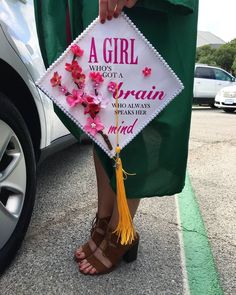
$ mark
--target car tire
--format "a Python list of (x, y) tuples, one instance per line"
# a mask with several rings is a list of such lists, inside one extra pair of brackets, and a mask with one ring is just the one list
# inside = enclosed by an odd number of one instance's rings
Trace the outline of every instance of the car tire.
[(215, 103), (211, 104), (210, 105), (209, 104), (210, 108), (214, 109), (218, 108), (213, 104)]
[(32, 141), (27, 127), (20, 113), (11, 101), (4, 95), (0, 93), (0, 153), (0, 273), (2, 274), (14, 257), (22, 242), (27, 230), (32, 214), (34, 204), (36, 189), (36, 164)]
[(227, 113), (233, 113), (235, 110), (236, 109), (230, 108), (224, 108), (223, 110)]

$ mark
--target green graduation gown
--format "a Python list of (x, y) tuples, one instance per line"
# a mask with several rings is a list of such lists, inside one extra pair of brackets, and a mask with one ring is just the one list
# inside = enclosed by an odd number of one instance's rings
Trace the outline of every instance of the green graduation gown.
[[(195, 57), (198, 7), (198, 0), (139, 0), (133, 9), (125, 9), (125, 12), (144, 35), (164, 58), (184, 84), (184, 90), (126, 147), (122, 150), (121, 155), (124, 169), (128, 172), (137, 174), (134, 176), (129, 176), (125, 182), (127, 198), (138, 198), (169, 195), (181, 192), (184, 185), (187, 160), (193, 89), (193, 77)], [(59, 0), (55, 1), (45, 0), (35, 0), (35, 11), (40, 44), (46, 65), (50, 64), (64, 51), (71, 39), (75, 38), (98, 16), (98, 0)], [(114, 162), (100, 148), (96, 147), (97, 152), (115, 190), (115, 177)], [(78, 127), (59, 110), (55, 106), (55, 111), (71, 132), (79, 138), (81, 132)]]

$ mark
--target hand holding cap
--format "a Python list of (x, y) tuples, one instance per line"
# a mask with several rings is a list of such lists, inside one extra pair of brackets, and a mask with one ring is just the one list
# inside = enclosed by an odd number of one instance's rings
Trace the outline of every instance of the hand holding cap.
[(113, 17), (117, 18), (119, 16), (125, 6), (126, 7), (130, 8), (132, 7), (136, 4), (137, 0), (99, 0), (99, 15), (101, 23), (105, 23), (106, 19), (110, 21)]

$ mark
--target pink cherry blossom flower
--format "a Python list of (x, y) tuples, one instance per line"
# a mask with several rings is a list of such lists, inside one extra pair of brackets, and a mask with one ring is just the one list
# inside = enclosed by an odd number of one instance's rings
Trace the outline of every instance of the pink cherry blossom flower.
[(104, 80), (100, 72), (90, 72), (90, 75), (89, 76), (91, 79), (95, 84), (95, 86), (97, 86), (104, 81)]
[(72, 72), (72, 77), (74, 81), (81, 89), (84, 88), (85, 84), (85, 78), (86, 78), (85, 74), (77, 72)]
[(79, 81), (81, 82), (75, 82), (78, 86), (80, 89), (84, 89), (85, 85), (85, 82), (83, 81)]
[(109, 81), (108, 87), (107, 87), (109, 92), (114, 93), (116, 89), (116, 85), (118, 85), (116, 83), (111, 81), (110, 83)]
[(68, 91), (66, 87), (62, 85), (60, 85), (59, 88), (60, 92), (63, 92), (61, 93), (66, 94)]
[(75, 44), (70, 47), (72, 48), (70, 48), (74, 55), (79, 56), (77, 57), (81, 57), (83, 55), (84, 51), (85, 50), (83, 50), (76, 44)]
[[(87, 107), (87, 109), (86, 108), (85, 113), (89, 113), (90, 112), (86, 110), (88, 110), (92, 108), (92, 109), (97, 111), (98, 113), (102, 107), (102, 109), (104, 109), (106, 108), (110, 101), (109, 99), (102, 97), (104, 96), (98, 95), (86, 95), (84, 98), (84, 102), (86, 103)], [(93, 105), (95, 106), (90, 106)]]
[(94, 103), (94, 96), (88, 95), (87, 94), (84, 98), (84, 102), (86, 106), (85, 105), (84, 114), (91, 114), (89, 115), (93, 118), (95, 118), (95, 117), (99, 112), (101, 108), (100, 104), (98, 104)]
[(142, 71), (144, 76), (146, 77), (147, 76), (151, 75), (151, 68), (145, 67), (143, 71)]
[(50, 80), (52, 87), (54, 87), (60, 85), (61, 85), (61, 80), (62, 76), (59, 76), (58, 72), (54, 72), (54, 74), (52, 78)]
[(71, 64), (70, 63), (66, 63), (65, 66), (65, 70), (73, 73), (80, 73), (82, 72), (82, 68), (81, 68), (76, 60), (73, 60)]
[(74, 89), (72, 92), (72, 94), (67, 96), (66, 99), (66, 100), (70, 107), (74, 107), (79, 103), (83, 103), (83, 95), (82, 91), (76, 90)]
[(98, 132), (103, 130), (104, 129), (104, 125), (101, 123), (100, 118), (101, 117), (97, 116), (94, 118), (88, 117), (87, 120), (85, 127), (84, 125), (84, 130), (93, 136), (95, 136)]
[(92, 117), (90, 118), (95, 118), (98, 113), (99, 113), (100, 109), (100, 105), (92, 104), (90, 104), (86, 106), (84, 110), (84, 114), (88, 114)]
[(94, 100), (95, 96), (91, 95), (87, 95), (87, 93), (84, 97), (84, 100), (86, 104), (94, 104)]

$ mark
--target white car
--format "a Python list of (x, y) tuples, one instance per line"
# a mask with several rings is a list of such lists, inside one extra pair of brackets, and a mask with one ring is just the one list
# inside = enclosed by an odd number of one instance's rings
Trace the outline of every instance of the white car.
[(0, 84), (0, 274), (13, 258), (23, 239), (29, 223), (33, 209), (36, 187), (36, 165), (47, 155), (76, 141), (54, 113), (52, 102), (36, 88), (35, 81), (43, 74), (45, 70), (38, 42), (34, 17), (33, 1), (3, 0), (0, 3), (0, 69), (1, 73)]
[(235, 79), (231, 74), (221, 68), (210, 66), (200, 64), (196, 64), (195, 66), (194, 81), (194, 85), (193, 102), (199, 104), (207, 104), (214, 108), (214, 100), (217, 93), (224, 87), (236, 84)]
[(233, 86), (225, 87), (220, 90), (217, 94), (215, 98), (215, 106), (222, 109), (226, 112), (231, 113), (235, 111), (236, 109), (236, 85)]

